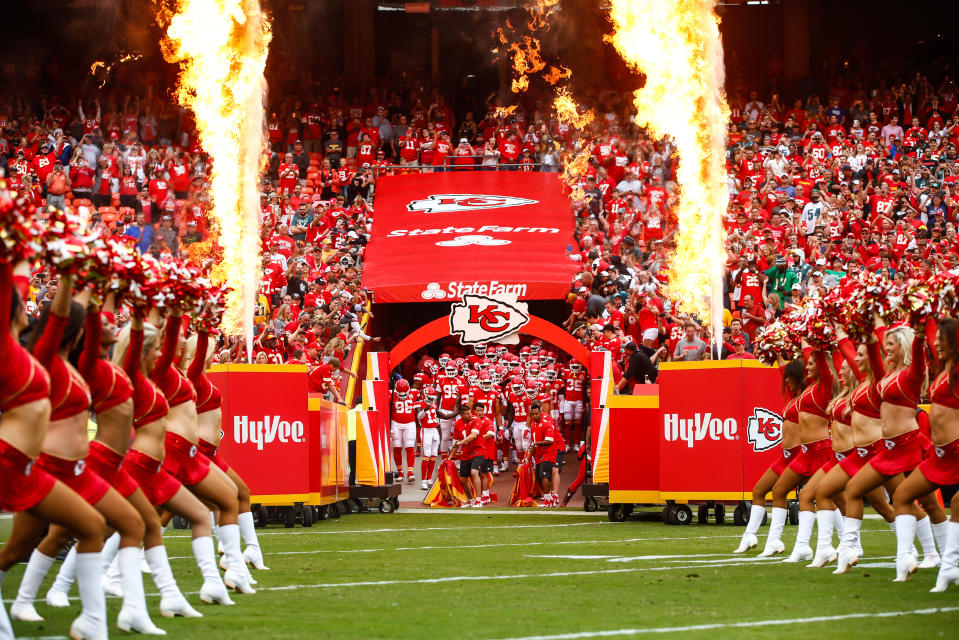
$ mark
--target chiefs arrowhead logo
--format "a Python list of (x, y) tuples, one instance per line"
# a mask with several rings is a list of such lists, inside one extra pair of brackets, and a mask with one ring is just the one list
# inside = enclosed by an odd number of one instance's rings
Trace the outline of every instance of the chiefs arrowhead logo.
[(526, 303), (510, 302), (481, 295), (465, 294), (460, 302), (452, 305), (449, 321), (451, 335), (459, 335), (461, 344), (472, 344), (483, 343), (503, 338), (516, 332), (530, 321)]
[(438, 213), (471, 211), (521, 206), (538, 203), (538, 201), (519, 197), (478, 194), (433, 194), (424, 199), (414, 200), (407, 205), (408, 211), (419, 211), (431, 213)]
[(782, 416), (766, 409), (757, 407), (749, 418), (747, 424), (747, 439), (752, 444), (754, 451), (761, 452), (771, 449), (780, 443), (782, 436)]

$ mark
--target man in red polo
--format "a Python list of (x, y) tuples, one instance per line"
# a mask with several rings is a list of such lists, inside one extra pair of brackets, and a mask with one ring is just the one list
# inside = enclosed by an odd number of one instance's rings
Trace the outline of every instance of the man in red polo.
[(531, 403), (529, 412), (535, 458), (537, 462), (536, 467), (536, 475), (540, 482), (544, 495), (543, 501), (540, 506), (549, 507), (557, 506), (559, 501), (556, 491), (559, 486), (559, 472), (558, 455), (559, 451), (565, 451), (565, 442), (551, 417), (543, 413), (540, 401), (536, 400)]

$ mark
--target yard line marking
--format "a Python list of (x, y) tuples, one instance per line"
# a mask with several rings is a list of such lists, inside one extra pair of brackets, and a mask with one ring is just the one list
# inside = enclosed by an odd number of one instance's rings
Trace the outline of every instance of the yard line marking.
[(843, 614), (831, 616), (820, 616), (790, 619), (777, 619), (682, 626), (607, 630), (546, 635), (515, 637), (502, 640), (575, 640), (585, 638), (623, 636), (649, 634), (680, 633), (694, 631), (736, 628), (747, 628), (780, 625), (827, 622), (853, 619), (872, 618), (885, 618), (915, 615), (932, 615), (940, 613), (949, 613), (959, 611), (959, 607), (940, 607), (933, 608), (898, 611), (886, 611)]
[(305, 531), (259, 531), (257, 536), (272, 535), (332, 535), (378, 533), (432, 531), (459, 531), (473, 529), (482, 529), (486, 530), (499, 529), (538, 528), (573, 527), (582, 526), (594, 526), (604, 524), (614, 524), (606, 522), (582, 522), (577, 523), (532, 524), (524, 525), (463, 526), (455, 527), (418, 527), (412, 530), (408, 527), (358, 530), (343, 530), (327, 531), (316, 529)]

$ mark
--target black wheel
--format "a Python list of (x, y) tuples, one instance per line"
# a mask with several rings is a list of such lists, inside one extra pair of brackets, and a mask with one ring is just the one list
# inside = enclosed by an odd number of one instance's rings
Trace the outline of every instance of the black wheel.
[(338, 503), (332, 503), (327, 506), (330, 519), (336, 519), (340, 518), (341, 514), (340, 507), (339, 509)]
[(611, 522), (625, 522), (628, 516), (628, 507), (624, 504), (611, 504), (608, 513), (608, 517)]
[(398, 510), (400, 508), (400, 504), (399, 497), (397, 496), (393, 496), (390, 500), (394, 506), (394, 510)]
[(699, 524), (707, 524), (709, 520), (709, 509), (708, 505), (704, 503), (699, 505), (697, 511), (697, 519)]
[[(798, 525), (799, 521), (799, 514), (800, 508), (798, 502), (791, 502), (789, 505), (789, 520), (790, 524), (794, 525)], [(764, 521), (765, 524), (765, 518)]]
[(763, 526), (767, 524), (768, 522), (768, 513), (764, 512), (763, 519), (761, 523), (761, 526)]
[(174, 529), (180, 530), (184, 530), (189, 528), (189, 523), (186, 519), (179, 515), (175, 515), (172, 520), (172, 524)]
[(394, 508), (393, 504), (391, 500), (384, 500), (378, 505), (379, 512), (385, 514), (389, 514), (394, 512)]
[(733, 521), (736, 526), (746, 526), (748, 521), (747, 519), (745, 503), (741, 502), (736, 506), (733, 516)]
[(721, 503), (716, 503), (714, 507), (714, 513), (715, 523), (721, 525), (725, 524), (726, 520), (725, 505)]
[(286, 528), (291, 528), (295, 526), (295, 514), (294, 507), (283, 507), (283, 523)]
[(674, 510), (674, 524), (681, 525), (686, 525), (691, 524), (693, 517), (692, 509), (687, 505), (675, 505)]
[(328, 520), (330, 517), (328, 505), (322, 505), (317, 508), (317, 520), (321, 521)]
[(673, 524), (672, 519), (672, 512), (673, 504), (667, 504), (663, 509), (661, 516), (663, 523), (668, 524)]
[(312, 506), (308, 505), (302, 505), (302, 523), (303, 527), (311, 527), (315, 519), (315, 515)]
[(591, 497), (587, 497), (584, 501), (584, 511), (589, 512), (594, 512), (598, 510), (598, 504), (595, 498)]
[(251, 510), (254, 520), (254, 524), (255, 528), (264, 528), (268, 524), (268, 520), (266, 510), (262, 505), (252, 505)]
[(362, 505), (358, 500), (352, 499), (347, 500), (347, 504), (350, 513), (355, 514), (362, 512)]

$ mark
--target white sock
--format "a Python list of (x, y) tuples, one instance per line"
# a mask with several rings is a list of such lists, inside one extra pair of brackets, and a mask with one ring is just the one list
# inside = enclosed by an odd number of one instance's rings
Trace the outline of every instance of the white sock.
[(482, 496), (485, 497), (489, 497), (489, 490), (483, 490), (482, 492)]
[(897, 558), (901, 558), (907, 555), (911, 555), (913, 543), (917, 526), (917, 522), (915, 516), (911, 514), (906, 514), (902, 515), (897, 515), (895, 519), (896, 525), (897, 551)]
[(242, 578), (245, 576), (244, 567), (244, 563), (240, 549), (240, 534), (238, 524), (220, 525), (220, 539), (223, 543), (225, 550), (225, 556), (227, 565), (238, 577)]
[(765, 507), (763, 506), (753, 504), (751, 505), (749, 518), (746, 529), (746, 533), (753, 534), (755, 535), (758, 531), (766, 514)]
[(216, 565), (215, 554), (212, 537), (208, 536), (193, 538), (191, 544), (196, 561), (205, 582), (210, 582), (222, 584), (222, 580)]
[(929, 517), (928, 516), (916, 521), (916, 536), (919, 540), (924, 555), (938, 555)]
[(839, 508), (835, 508), (833, 511), (834, 521), (834, 526), (837, 536), (841, 538), (844, 528), (844, 516)]
[(841, 542), (847, 549), (852, 550), (856, 549), (859, 545), (859, 538), (862, 521), (861, 519), (845, 517), (843, 534)]
[(86, 553), (78, 552), (76, 565), (78, 589), (83, 607), (81, 617), (85, 618), (92, 628), (99, 629), (102, 636), (107, 638), (107, 623), (104, 591), (101, 584), (102, 564), (100, 552)]
[(811, 536), (813, 526), (816, 521), (816, 516), (814, 511), (800, 511), (799, 516), (799, 521), (796, 541), (794, 548), (808, 547)]
[(770, 529), (767, 537), (766, 544), (767, 548), (771, 542), (781, 540), (782, 533), (784, 528), (787, 515), (787, 509), (773, 506), (770, 524)]
[(947, 546), (948, 530), (948, 519), (940, 523), (931, 523), (932, 532), (941, 556), (944, 553)]
[[(0, 593), (0, 640), (13, 640), (14, 638), (12, 627), (7, 616), (5, 608), (3, 604), (2, 593)], [(6, 571), (0, 570), (0, 585), (1, 587), (6, 575)]]
[(259, 549), (258, 539), (254, 523), (253, 513), (249, 512), (238, 513), (238, 524), (242, 538), (247, 546), (251, 546)]
[(817, 551), (832, 548), (832, 543), (833, 532), (835, 524), (834, 512), (826, 510), (820, 510), (816, 512), (817, 530)]
[(68, 595), (76, 576), (76, 561), (77, 549), (75, 544), (69, 551), (61, 566), (54, 583), (48, 592), (61, 592)]
[(177, 600), (184, 599), (173, 576), (165, 546), (161, 544), (149, 549), (145, 549), (145, 555), (147, 562), (151, 569), (151, 574), (154, 582), (161, 594), (161, 599), (172, 599)]
[(115, 532), (105, 540), (101, 553), (101, 557), (103, 561), (103, 571), (107, 572), (109, 567), (113, 564), (114, 560), (119, 548), (120, 542), (120, 534)]
[(35, 548), (30, 557), (22, 578), (16, 598), (12, 606), (32, 606), (40, 586), (55, 561), (55, 557), (47, 556)]

